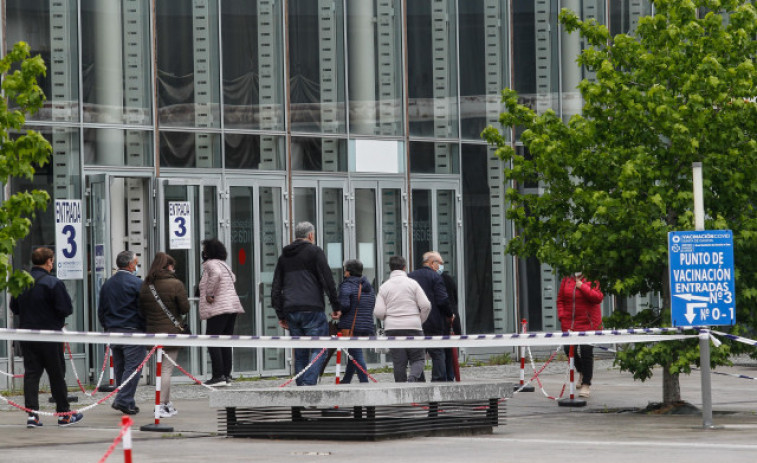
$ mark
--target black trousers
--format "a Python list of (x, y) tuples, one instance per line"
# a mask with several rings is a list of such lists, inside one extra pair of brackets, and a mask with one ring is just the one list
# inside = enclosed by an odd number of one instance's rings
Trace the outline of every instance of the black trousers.
[[(221, 378), (230, 376), (232, 369), (232, 347), (209, 347), (208, 350), (211, 361), (212, 374), (212, 378)], [(231, 335), (233, 334), (236, 317), (236, 313), (219, 314), (206, 320), (206, 335)]]
[(62, 343), (22, 341), (21, 345), (24, 367), (24, 387), (25, 407), (34, 410), (39, 410), (39, 384), (43, 372), (47, 372), (49, 379), (52, 396), (56, 403), (56, 412), (67, 412), (71, 410), (68, 400), (67, 388), (65, 380), (65, 362)]
[[(593, 346), (589, 345), (576, 345), (574, 349), (574, 362), (576, 371), (582, 375), (582, 384), (591, 385), (591, 381), (593, 376)], [(569, 346), (564, 346), (565, 354), (569, 355)]]

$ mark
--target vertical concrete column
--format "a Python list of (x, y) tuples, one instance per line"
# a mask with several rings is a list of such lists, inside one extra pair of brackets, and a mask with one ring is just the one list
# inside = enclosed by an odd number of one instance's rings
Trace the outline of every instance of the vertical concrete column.
[(376, 124), (376, 63), (374, 39), (376, 29), (373, 0), (352, 0), (348, 2), (349, 36), (348, 45), (349, 49), (350, 103), (352, 132), (364, 134), (371, 133)]

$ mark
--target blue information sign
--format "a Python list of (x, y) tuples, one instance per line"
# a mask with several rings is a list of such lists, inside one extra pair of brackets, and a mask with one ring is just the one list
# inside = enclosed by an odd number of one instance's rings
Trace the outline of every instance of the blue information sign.
[(712, 230), (710, 231), (692, 231), (670, 232), (668, 236), (669, 266), (672, 312), (672, 325), (679, 326), (734, 325), (736, 320), (735, 293), (735, 279), (733, 249), (733, 236), (731, 230)]

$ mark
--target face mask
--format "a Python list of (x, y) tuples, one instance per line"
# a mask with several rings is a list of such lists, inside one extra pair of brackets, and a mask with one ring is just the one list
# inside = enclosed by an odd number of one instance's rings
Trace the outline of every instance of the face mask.
[(574, 274), (577, 279), (579, 277), (582, 276), (582, 272), (577, 272)]
[(437, 272), (440, 276), (443, 273), (444, 269), (444, 265), (441, 265), (440, 263), (438, 270), (437, 268)]
[(131, 273), (136, 276), (138, 275), (139, 269), (140, 269), (138, 265), (137, 265), (133, 271)]

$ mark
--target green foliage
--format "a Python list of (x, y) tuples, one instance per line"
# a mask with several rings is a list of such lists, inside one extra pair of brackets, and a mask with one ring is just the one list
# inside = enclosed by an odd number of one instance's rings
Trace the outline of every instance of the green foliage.
[[(25, 114), (33, 114), (40, 109), (46, 98), (36, 81), (37, 75), (45, 75), (45, 64), (40, 56), (29, 58), (30, 48), (25, 42), (19, 42), (0, 62), (0, 72), (4, 97), (0, 99), (0, 178), (5, 186), (12, 177), (31, 179), (35, 173), (34, 166), (47, 164), (51, 151), (51, 147), (41, 134), (31, 130), (24, 130)], [(13, 270), (10, 264), (10, 257), (19, 240), (27, 235), (36, 210), (45, 209), (50, 198), (47, 192), (38, 190), (19, 192), (7, 198), (0, 206), (0, 290), (7, 290), (13, 295), (17, 295), (34, 281), (29, 274), (21, 270)]]
[[(666, 308), (670, 306), (666, 238), (669, 231), (694, 229), (692, 178), (692, 162), (702, 162), (706, 229), (733, 229), (734, 240), (737, 319), (752, 330), (757, 324), (757, 213), (754, 200), (757, 189), (757, 107), (757, 72), (754, 61), (757, 51), (757, 9), (750, 0), (653, 0), (655, 16), (641, 18), (633, 36), (625, 34), (610, 36), (608, 29), (592, 20), (582, 22), (573, 11), (562, 10), (560, 20), (569, 32), (581, 34), (587, 44), (576, 62), (594, 73), (595, 79), (582, 81), (578, 87), (584, 102), (582, 113), (565, 121), (551, 110), (539, 115), (521, 103), (517, 93), (509, 88), (501, 92), (505, 110), (499, 118), (503, 128), (522, 128), (521, 140), (530, 155), (521, 156), (498, 130), (489, 126), (482, 134), (506, 163), (505, 175), (512, 185), (539, 184), (545, 192), (541, 195), (523, 194), (516, 188), (507, 189), (508, 215), (520, 232), (507, 246), (507, 252), (523, 257), (532, 256), (566, 274), (579, 271), (600, 282), (603, 292), (623, 296), (652, 291), (663, 293)], [(621, 361), (641, 379), (647, 379), (653, 364), (667, 365), (672, 373), (687, 373), (699, 354), (693, 343), (667, 343), (630, 350)]]

